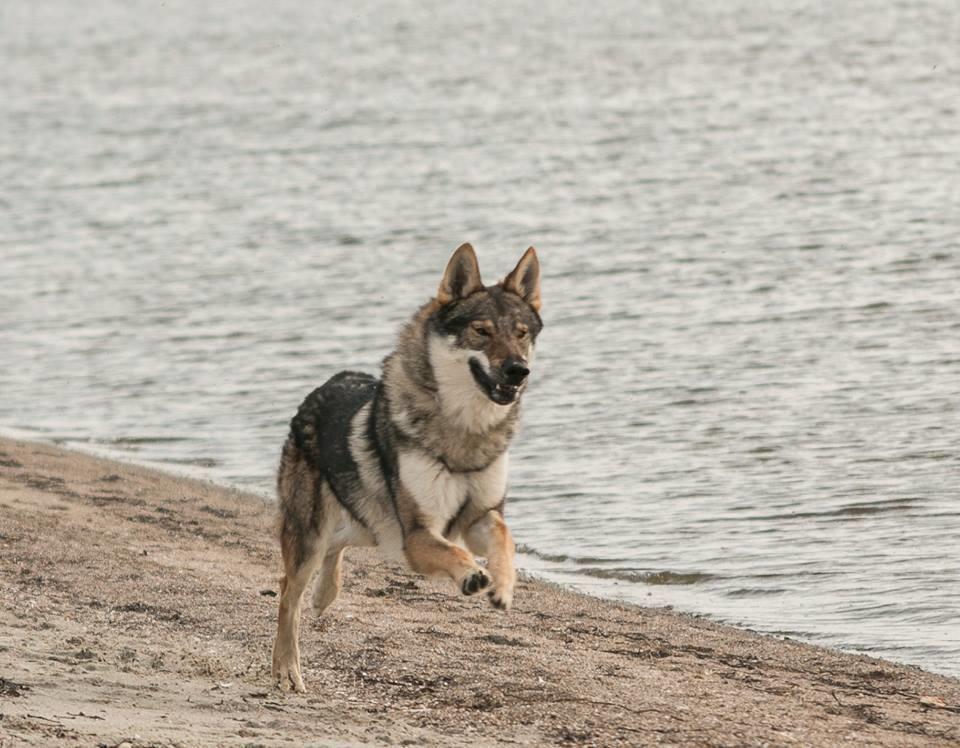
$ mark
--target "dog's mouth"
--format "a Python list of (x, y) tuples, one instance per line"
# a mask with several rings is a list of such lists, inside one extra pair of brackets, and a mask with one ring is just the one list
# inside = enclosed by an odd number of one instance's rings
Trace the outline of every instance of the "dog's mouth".
[(521, 386), (499, 382), (487, 373), (476, 358), (469, 358), (470, 369), (474, 379), (490, 400), (499, 405), (509, 405), (517, 399)]
[(514, 385), (499, 384), (494, 387), (493, 391), (487, 394), (493, 402), (502, 405), (507, 405), (513, 403), (518, 397), (520, 388)]

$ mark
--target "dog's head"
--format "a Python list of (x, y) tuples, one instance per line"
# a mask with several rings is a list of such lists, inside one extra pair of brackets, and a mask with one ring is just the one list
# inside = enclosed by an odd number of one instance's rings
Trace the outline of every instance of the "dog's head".
[(439, 348), (433, 362), (436, 374), (451, 381), (472, 382), (493, 402), (499, 405), (510, 405), (518, 399), (526, 385), (532, 362), (535, 339), (543, 326), (539, 313), (541, 306), (539, 262), (533, 246), (526, 251), (516, 266), (501, 282), (489, 287), (483, 285), (475, 252), (470, 244), (464, 244), (456, 250), (449, 261), (435, 298), (436, 310), (432, 316), (435, 345)]

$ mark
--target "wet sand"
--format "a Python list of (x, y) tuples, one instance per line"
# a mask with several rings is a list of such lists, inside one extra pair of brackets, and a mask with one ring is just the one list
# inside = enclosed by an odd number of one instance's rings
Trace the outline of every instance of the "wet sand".
[(685, 615), (593, 599), (528, 579), (519, 584), (514, 611), (493, 611), (484, 598), (462, 598), (450, 585), (423, 579), (357, 550), (346, 554), (344, 594), (321, 619), (305, 610), (301, 642), (307, 694), (276, 690), (269, 676), (280, 567), (272, 506), (263, 499), (176, 476), (33, 443), (0, 440), (0, 746), (31, 745), (466, 745), (521, 744), (645, 745), (956, 745), (960, 740), (960, 682), (913, 668), (756, 634)]

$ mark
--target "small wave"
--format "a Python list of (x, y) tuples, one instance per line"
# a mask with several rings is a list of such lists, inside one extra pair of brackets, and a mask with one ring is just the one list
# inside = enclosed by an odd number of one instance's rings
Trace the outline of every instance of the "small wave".
[(607, 569), (595, 567), (577, 569), (578, 573), (597, 578), (618, 580), (651, 585), (693, 585), (716, 578), (715, 575), (699, 572), (676, 572), (667, 570), (659, 571), (645, 571), (630, 569)]
[(754, 516), (746, 519), (767, 521), (772, 520), (822, 519), (835, 518), (854, 518), (882, 514), (890, 512), (902, 512), (915, 509), (922, 500), (918, 498), (898, 498), (887, 500), (850, 504), (837, 508), (821, 511), (801, 511)]
[(189, 437), (165, 436), (151, 436), (135, 437), (132, 436), (128, 437), (120, 437), (101, 441), (106, 444), (122, 446), (127, 445), (133, 446), (140, 445), (174, 443), (189, 442)]
[(666, 403), (667, 407), (689, 407), (703, 404), (705, 401), (692, 398), (686, 398), (673, 401)]
[(591, 564), (611, 564), (622, 563), (622, 560), (587, 556), (579, 557), (561, 553), (550, 553), (539, 551), (527, 545), (521, 544), (517, 546), (517, 551), (551, 563), (570, 563), (579, 566), (570, 572), (601, 579), (608, 579), (653, 585), (690, 585), (717, 578), (716, 575), (700, 572), (676, 572), (667, 570), (655, 571), (632, 568), (606, 568), (598, 566), (591, 566)]
[(516, 549), (518, 552), (533, 556), (546, 561), (555, 562), (570, 562), (578, 564), (594, 564), (617, 563), (617, 559), (610, 559), (590, 556), (578, 557), (560, 553), (552, 553), (542, 552), (524, 544), (519, 544)]
[(864, 311), (876, 311), (889, 309), (894, 307), (892, 303), (885, 301), (878, 301), (854, 307), (855, 310)]
[(220, 462), (214, 458), (196, 457), (194, 458), (162, 458), (157, 460), (158, 462), (171, 464), (193, 466), (207, 468), (213, 468), (219, 466)]
[(787, 589), (776, 588), (742, 587), (730, 590), (724, 593), (727, 597), (734, 598), (757, 597), (778, 595), (786, 593)]

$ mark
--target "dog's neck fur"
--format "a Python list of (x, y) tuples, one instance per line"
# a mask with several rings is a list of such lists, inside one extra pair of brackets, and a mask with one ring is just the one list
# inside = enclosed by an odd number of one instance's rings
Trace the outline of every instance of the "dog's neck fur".
[(478, 352), (453, 349), (430, 327), (429, 318), (436, 309), (435, 302), (421, 308), (401, 332), (396, 349), (384, 360), (383, 379), (390, 419), (397, 433), (398, 443), (415, 445), (443, 462), (451, 472), (467, 472), (480, 470), (488, 466), (507, 449), (516, 429), (519, 415), (519, 401), (505, 406), (492, 402), (474, 381), (468, 365), (469, 356), (478, 357)]

